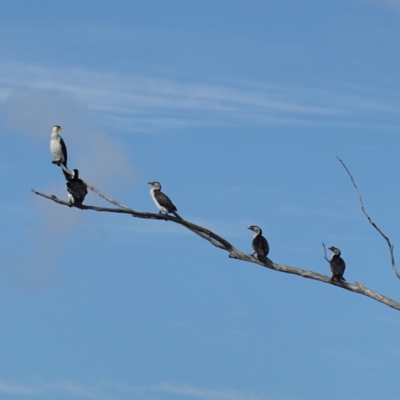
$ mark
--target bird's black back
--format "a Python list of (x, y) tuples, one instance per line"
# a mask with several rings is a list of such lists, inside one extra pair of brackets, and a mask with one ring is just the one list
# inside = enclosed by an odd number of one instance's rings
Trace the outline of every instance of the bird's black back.
[(64, 141), (62, 137), (60, 135), (60, 143), (62, 151), (64, 158), (65, 159), (60, 161), (64, 164), (64, 165), (67, 169), (67, 161), (68, 157), (67, 152), (67, 148)]
[[(62, 151), (64, 158), (65, 159), (60, 161), (67, 169), (67, 163), (68, 157), (67, 152), (67, 148), (64, 141), (62, 137), (60, 135), (60, 143)], [(67, 181), (69, 181), (71, 180), (71, 176), (66, 172), (63, 170), (62, 170), (65, 177)]]
[(88, 193), (86, 184), (79, 178), (77, 179), (73, 179), (69, 181), (66, 183), (68, 192), (73, 196), (76, 203), (81, 204), (84, 200), (84, 199), (87, 194)]
[(330, 261), (330, 266), (332, 273), (332, 279), (335, 278), (340, 280), (344, 280), (343, 276), (345, 269), (345, 263), (343, 259), (338, 255), (333, 255)]
[(268, 242), (265, 237), (260, 234), (253, 239), (252, 244), (253, 249), (259, 258), (264, 258), (268, 255), (269, 251), (269, 246)]
[(160, 206), (164, 207), (169, 211), (167, 212), (172, 212), (177, 211), (177, 209), (168, 196), (167, 196), (159, 190), (155, 190), (154, 192), (154, 196)]

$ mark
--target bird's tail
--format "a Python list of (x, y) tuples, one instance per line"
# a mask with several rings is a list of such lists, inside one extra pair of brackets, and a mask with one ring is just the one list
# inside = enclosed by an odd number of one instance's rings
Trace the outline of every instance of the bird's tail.
[(172, 213), (174, 214), (177, 219), (182, 220), (184, 219), (176, 212), (174, 210)]

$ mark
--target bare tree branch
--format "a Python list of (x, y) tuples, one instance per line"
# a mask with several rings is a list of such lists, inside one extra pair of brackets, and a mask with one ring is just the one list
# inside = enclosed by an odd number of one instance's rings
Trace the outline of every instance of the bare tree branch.
[(66, 168), (64, 164), (60, 162), (59, 166), (62, 168), (64, 172), (65, 172), (72, 177), (74, 176), (74, 173)]
[(91, 185), (88, 182), (84, 181), (83, 181), (89, 189), (107, 201), (115, 205), (120, 208), (134, 213), (134, 210), (133, 210), (119, 202), (107, 196)]
[(49, 195), (36, 191), (32, 189), (31, 191), (36, 194), (40, 196), (48, 199), (65, 206), (78, 208), (84, 210), (92, 210), (102, 212), (120, 213), (131, 214), (128, 211), (117, 208), (111, 208), (92, 206), (84, 205), (72, 204), (69, 202), (60, 199), (54, 195)]
[(343, 161), (337, 156), (336, 157), (345, 169), (348, 174), (355, 189), (358, 195), (362, 212), (363, 212), (366, 217), (371, 225), (376, 229), (385, 240), (386, 241), (389, 248), (392, 268), (396, 276), (400, 279), (400, 275), (397, 270), (395, 263), (393, 248), (394, 250), (394, 244), (391, 243), (390, 240), (375, 223), (376, 222), (373, 222), (371, 218), (366, 211), (364, 207), (363, 200), (360, 192), (351, 173)]
[[(343, 282), (332, 282), (330, 277), (311, 271), (275, 263), (269, 259), (263, 260), (259, 260), (251, 255), (242, 252), (236, 249), (232, 244), (213, 232), (205, 228), (182, 219), (168, 215), (143, 212), (138, 212), (124, 205), (105, 195), (98, 190), (89, 185), (88, 186), (97, 194), (111, 203), (118, 206), (120, 208), (110, 208), (84, 205), (80, 205), (79, 208), (85, 210), (91, 210), (103, 212), (107, 212), (129, 214), (136, 218), (164, 220), (173, 222), (182, 225), (219, 248), (229, 252), (229, 257), (235, 259), (256, 264), (275, 271), (291, 274), (318, 281), (357, 293), (364, 295), (395, 309), (400, 311), (400, 303), (395, 301), (369, 289), (359, 283), (351, 284)], [(70, 203), (62, 200), (53, 195), (48, 195), (32, 190), (35, 194), (65, 206), (71, 207)], [(325, 254), (325, 258), (327, 261), (325, 245), (323, 243)]]
[(400, 303), (395, 301), (372, 290), (357, 282), (353, 284), (342, 282), (331, 281), (330, 277), (311, 271), (284, 265), (274, 263), (269, 260), (265, 263), (249, 255), (239, 252), (238, 253), (234, 252), (230, 257), (258, 264), (267, 268), (277, 271), (301, 276), (305, 278), (311, 279), (333, 285), (337, 287), (369, 297), (390, 307), (400, 311)]
[(322, 243), (324, 251), (324, 257), (323, 257), (329, 264), (330, 262), (330, 261), (327, 257), (326, 247), (325, 246), (324, 242)]
[[(83, 205), (79, 205), (78, 208), (103, 212), (123, 213), (132, 215), (134, 217), (146, 219), (154, 219), (170, 221), (180, 224), (184, 226), (217, 247), (225, 250), (229, 252), (234, 249), (233, 245), (218, 235), (207, 229), (187, 221), (181, 218), (163, 214), (158, 214), (143, 212), (138, 212), (128, 207), (106, 195), (91, 185), (86, 182), (84, 182), (88, 187), (90, 189), (104, 199), (113, 204), (118, 206), (120, 208), (109, 208)], [(59, 204), (66, 205), (72, 207), (71, 203), (62, 200), (53, 195), (50, 196), (33, 190), (31, 191), (38, 195), (54, 201)]]
[[(122, 209), (124, 209), (132, 211), (129, 207), (125, 206), (117, 201), (112, 199), (104, 194), (88, 183), (84, 181), (83, 181), (89, 189), (107, 201), (121, 208)], [(64, 164), (60, 163), (61, 168), (68, 174), (72, 177), (73, 177), (74, 173), (66, 168)], [(44, 198), (46, 195), (41, 194)], [(40, 193), (37, 193), (34, 191), (37, 195), (38, 194)]]

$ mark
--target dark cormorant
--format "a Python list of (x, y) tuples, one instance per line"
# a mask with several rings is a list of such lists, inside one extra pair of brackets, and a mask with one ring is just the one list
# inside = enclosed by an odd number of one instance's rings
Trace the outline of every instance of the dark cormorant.
[[(58, 132), (63, 129), (59, 126), (54, 126), (52, 129), (50, 144), (50, 148), (53, 159), (52, 163), (58, 165), (63, 164), (67, 169), (67, 149), (64, 141)], [(64, 175), (67, 181), (71, 179), (71, 176), (63, 170)]]
[(88, 193), (86, 184), (79, 178), (79, 170), (75, 169), (73, 170), (74, 174), (71, 180), (70, 180), (66, 183), (67, 187), (68, 195), (70, 199), (70, 204), (73, 205), (78, 206), (82, 205), (82, 204), (87, 193)]
[(177, 209), (168, 196), (161, 192), (161, 185), (159, 182), (151, 181), (153, 182), (148, 182), (149, 184), (153, 186), (153, 187), (150, 191), (151, 197), (153, 198), (154, 202), (160, 211), (159, 212), (160, 214), (165, 213), (165, 214), (172, 213), (179, 218), (180, 218), (178, 214), (176, 213)]
[(332, 247), (328, 248), (333, 252), (333, 254), (330, 261), (330, 266), (332, 274), (331, 280), (332, 282), (336, 280), (340, 282), (345, 280), (343, 276), (345, 269), (345, 264), (344, 260), (340, 257), (341, 253), (341, 251), (337, 248), (332, 246)]
[(256, 255), (259, 260), (265, 260), (269, 252), (269, 245), (265, 237), (262, 236), (262, 231), (260, 227), (256, 226), (251, 226), (247, 228), (255, 232), (255, 234), (253, 238), (252, 245), (254, 252), (253, 251), (252, 256)]

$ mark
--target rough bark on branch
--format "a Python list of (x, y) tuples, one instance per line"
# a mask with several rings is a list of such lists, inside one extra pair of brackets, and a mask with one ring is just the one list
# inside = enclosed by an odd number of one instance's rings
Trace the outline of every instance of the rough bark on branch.
[[(251, 255), (242, 252), (237, 249), (229, 242), (220, 236), (208, 229), (192, 223), (183, 219), (168, 215), (136, 211), (111, 198), (89, 184), (85, 182), (88, 188), (110, 203), (119, 208), (112, 208), (84, 205), (78, 205), (81, 210), (91, 210), (101, 212), (105, 212), (129, 214), (136, 218), (169, 221), (181, 225), (185, 227), (217, 247), (228, 252), (230, 258), (253, 263), (275, 271), (296, 275), (328, 284), (343, 289), (369, 297), (388, 306), (400, 311), (400, 303), (382, 295), (368, 288), (357, 282), (353, 284), (342, 282), (332, 282), (330, 277), (311, 271), (275, 263), (269, 259), (263, 260), (259, 260)], [(70, 203), (60, 199), (53, 195), (49, 195), (33, 190), (35, 194), (65, 206), (72, 207)]]

